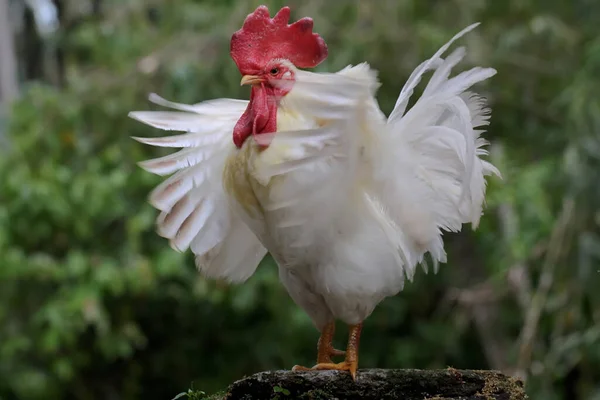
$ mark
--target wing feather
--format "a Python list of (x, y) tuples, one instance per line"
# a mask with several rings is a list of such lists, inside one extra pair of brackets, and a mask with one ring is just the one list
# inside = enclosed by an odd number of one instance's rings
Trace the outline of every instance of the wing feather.
[(147, 171), (161, 176), (170, 175), (182, 169), (192, 167), (202, 162), (209, 160), (216, 155), (209, 149), (200, 149), (196, 147), (192, 147), (183, 149), (175, 153), (162, 157), (144, 161), (138, 163), (138, 165)]
[(224, 190), (222, 176), (227, 157), (237, 150), (230, 139), (233, 127), (246, 108), (248, 101), (228, 99), (216, 99), (192, 105), (170, 102), (153, 93), (149, 99), (158, 105), (171, 108), (178, 111), (135, 111), (128, 115), (134, 119), (161, 130), (186, 132), (182, 134), (155, 138), (133, 138), (139, 142), (153, 146), (182, 149), (172, 154), (140, 162), (139, 166), (151, 173), (163, 176), (171, 175), (150, 193), (149, 202), (161, 212), (157, 219), (157, 233), (169, 240), (171, 247), (179, 251), (184, 251), (190, 248), (195, 255), (198, 268), (207, 276), (239, 282), (252, 275), (267, 250), (229, 205), (229, 199)]

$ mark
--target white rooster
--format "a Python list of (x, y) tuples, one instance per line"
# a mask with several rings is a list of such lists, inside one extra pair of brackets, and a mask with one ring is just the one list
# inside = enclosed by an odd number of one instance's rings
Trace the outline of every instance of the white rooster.
[[(404, 87), (389, 118), (379, 110), (374, 94), (379, 85), (376, 72), (365, 63), (348, 67), (336, 73), (313, 73), (298, 69), (314, 67), (328, 56), (324, 40), (312, 31), (313, 21), (306, 17), (288, 26), (290, 8), (284, 7), (272, 19), (266, 6), (260, 6), (247, 17), (242, 28), (232, 36), (230, 53), (242, 75), (242, 85), (251, 85), (251, 100), (218, 99), (191, 105), (173, 103), (151, 94), (150, 101), (178, 110), (171, 112), (131, 112), (130, 116), (153, 127), (186, 133), (158, 138), (135, 138), (151, 146), (184, 148), (176, 153), (140, 163), (141, 167), (154, 174), (173, 175), (151, 192), (150, 203), (161, 211), (157, 221), (158, 230), (179, 252), (190, 248), (196, 256), (196, 265), (205, 276), (241, 283), (250, 277), (268, 251), (278, 263), (280, 279), (294, 301), (306, 311), (320, 332), (316, 369), (348, 370), (356, 378), (361, 325), (381, 300), (402, 291), (405, 279), (411, 280), (428, 252), (435, 263), (447, 261), (442, 238), (442, 231), (459, 231), (465, 222), (477, 227), (482, 211), (486, 186), (485, 175), (500, 174), (496, 168), (479, 157), (487, 154), (478, 128), (487, 125), (489, 112), (482, 98), (467, 91), (471, 86), (496, 74), (492, 68), (474, 68), (450, 78), (451, 69), (466, 55), (463, 47), (442, 58), (451, 43), (478, 25), (466, 27), (412, 73)], [(349, 325), (349, 339), (345, 353), (332, 347), (335, 319)], [(420, 99), (407, 111), (407, 103), (425, 72), (434, 71)], [(345, 354), (345, 361), (333, 364), (331, 356)]]

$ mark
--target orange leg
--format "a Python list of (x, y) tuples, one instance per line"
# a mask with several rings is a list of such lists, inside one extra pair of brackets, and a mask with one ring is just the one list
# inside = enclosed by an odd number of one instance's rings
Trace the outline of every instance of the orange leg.
[(335, 322), (332, 321), (326, 325), (322, 332), (317, 345), (318, 348), (317, 363), (332, 363), (331, 356), (344, 356), (346, 352), (333, 348), (332, 342), (335, 332)]
[(338, 363), (324, 362), (320, 362), (312, 368), (308, 368), (300, 366), (294, 366), (293, 371), (320, 370), (332, 370), (349, 371), (353, 380), (356, 380), (356, 373), (358, 366), (358, 353), (362, 324), (352, 325), (349, 328), (349, 338), (347, 347), (345, 361)]

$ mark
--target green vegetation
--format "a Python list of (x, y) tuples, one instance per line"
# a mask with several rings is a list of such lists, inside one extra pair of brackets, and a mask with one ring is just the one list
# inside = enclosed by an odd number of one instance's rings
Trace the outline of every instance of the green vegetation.
[[(229, 56), (229, 38), (259, 1), (182, 1), (96, 0), (88, 11), (79, 1), (62, 1), (61, 30), (45, 42), (45, 66), (29, 74), (4, 122), (6, 141), (0, 150), (0, 399), (170, 399), (190, 387), (213, 393), (248, 373), (314, 363), (317, 332), (279, 284), (275, 266), (269, 257), (245, 285), (230, 287), (203, 279), (195, 270), (192, 255), (175, 253), (154, 231), (155, 210), (146, 202), (147, 193), (161, 180), (135, 166), (138, 161), (158, 155), (157, 150), (132, 141), (129, 136), (150, 136), (157, 133), (126, 117), (129, 110), (154, 108), (145, 100), (151, 91), (179, 102), (192, 103), (215, 97), (248, 97), (247, 88), (239, 88), (239, 74)], [(380, 105), (388, 113), (410, 72), (456, 32), (476, 20), (483, 24), (461, 41), (472, 49), (467, 63), (496, 67), (499, 73), (481, 88), (494, 107), (488, 137), (492, 142), (491, 156), (505, 178), (490, 180), (488, 207), (479, 229), (446, 236), (449, 262), (435, 275), (419, 273), (399, 296), (384, 301), (365, 324), (361, 349), (361, 368), (490, 368), (527, 377), (526, 390), (532, 399), (557, 400), (600, 399), (600, 95), (600, 3), (589, 0), (426, 1), (422, 0), (289, 1), (294, 17), (313, 16), (316, 30), (328, 41), (330, 56), (318, 69), (333, 70), (366, 60), (381, 73)], [(20, 37), (19, 62), (32, 65), (36, 49), (26, 45), (33, 33)], [(336, 346), (344, 347), (345, 329), (340, 326)], [(264, 1), (273, 11), (285, 2)], [(51, 60), (60, 58), (58, 79)]]

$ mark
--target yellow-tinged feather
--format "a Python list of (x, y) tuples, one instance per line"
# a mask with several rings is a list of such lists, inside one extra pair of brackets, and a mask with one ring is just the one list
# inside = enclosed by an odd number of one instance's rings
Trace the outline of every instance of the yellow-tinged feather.
[[(264, 210), (261, 204), (268, 203), (270, 188), (285, 177), (281, 176), (275, 176), (265, 179), (259, 174), (254, 172), (262, 166), (275, 165), (292, 158), (295, 151), (295, 146), (282, 143), (262, 149), (253, 139), (249, 138), (244, 144), (241, 149), (230, 156), (224, 166), (223, 177), (225, 191), (234, 198), (249, 216), (256, 218), (264, 218)], [(309, 118), (289, 108), (279, 107), (277, 118), (277, 131), (289, 131), (323, 126), (328, 121)]]
[(255, 217), (262, 216), (263, 212), (259, 201), (254, 191), (254, 186), (260, 185), (253, 185), (254, 179), (250, 170), (250, 160), (255, 156), (255, 152), (258, 151), (258, 146), (251, 140), (247, 140), (240, 150), (231, 155), (226, 162), (223, 172), (223, 179), (225, 191), (236, 200), (248, 215)]

